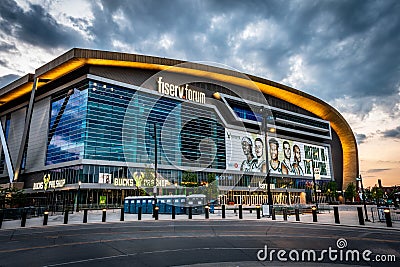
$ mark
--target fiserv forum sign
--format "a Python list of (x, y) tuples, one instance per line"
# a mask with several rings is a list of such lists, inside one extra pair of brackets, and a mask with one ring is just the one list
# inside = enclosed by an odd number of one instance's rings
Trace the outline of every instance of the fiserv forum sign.
[(203, 104), (205, 103), (205, 93), (189, 88), (188, 84), (186, 84), (182, 86), (175, 85), (175, 84), (162, 81), (163, 77), (158, 77), (157, 83), (158, 85), (158, 92), (165, 95), (171, 96), (182, 99), (187, 99), (187, 100)]

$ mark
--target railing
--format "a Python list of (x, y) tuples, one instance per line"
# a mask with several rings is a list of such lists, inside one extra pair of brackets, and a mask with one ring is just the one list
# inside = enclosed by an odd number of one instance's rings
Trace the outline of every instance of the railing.
[(386, 221), (384, 211), (385, 209), (389, 209), (390, 210), (391, 220), (394, 221), (400, 221), (400, 210), (399, 208), (377, 207), (371, 207), (372, 218), (373, 222), (376, 220), (377, 220), (380, 222), (384, 222)]

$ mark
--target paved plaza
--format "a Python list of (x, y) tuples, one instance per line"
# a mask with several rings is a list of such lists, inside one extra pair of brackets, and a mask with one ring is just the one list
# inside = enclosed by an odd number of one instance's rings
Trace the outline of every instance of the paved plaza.
[[(341, 225), (361, 227), (372, 228), (388, 228), (385, 222), (378, 222), (377, 213), (371, 214), (371, 207), (367, 206), (369, 221), (365, 221), (365, 225), (360, 225), (358, 217), (357, 208), (362, 206), (348, 205), (339, 205), (339, 210), (340, 224), (336, 224), (334, 217), (333, 206), (328, 210), (321, 211), (318, 215), (318, 222), (313, 222), (312, 214), (308, 213), (300, 214), (300, 222), (296, 221), (295, 215), (288, 215), (287, 222), (294, 223)], [(91, 224), (102, 223), (102, 210), (89, 210), (87, 223)], [(61, 212), (52, 215), (50, 211), (47, 226), (60, 225), (64, 224), (64, 216)], [(108, 209), (106, 212), (106, 222), (120, 222), (120, 209)], [(70, 213), (68, 217), (68, 224), (83, 224), (83, 211)], [(43, 217), (33, 217), (27, 219), (25, 227), (43, 227)], [(21, 227), (21, 220), (4, 220), (1, 229), (15, 229)], [(228, 207), (226, 211), (226, 218), (223, 220), (240, 220), (238, 210), (234, 211), (233, 207)], [(243, 209), (243, 220), (257, 220), (257, 212)], [(214, 213), (210, 213), (209, 220), (222, 220), (222, 214), (220, 209), (216, 209)], [(138, 215), (134, 214), (124, 213), (124, 222), (121, 223), (138, 220)], [(151, 214), (142, 214), (141, 221), (155, 221)], [(159, 214), (158, 220), (172, 220), (171, 214)], [(192, 215), (192, 220), (206, 220), (204, 214)], [(176, 220), (189, 220), (187, 215), (176, 215)], [(393, 221), (392, 229), (400, 229), (400, 221)], [(259, 220), (267, 222), (273, 219), (269, 217), (264, 216)], [(276, 221), (284, 221), (283, 215), (276, 215)]]

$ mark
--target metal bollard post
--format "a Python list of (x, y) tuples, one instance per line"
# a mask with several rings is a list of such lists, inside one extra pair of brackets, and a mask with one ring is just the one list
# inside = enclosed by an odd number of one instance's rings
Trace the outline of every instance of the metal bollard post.
[(175, 215), (176, 211), (175, 213), (175, 207), (173, 204), (172, 209), (172, 213), (171, 211), (172, 217), (172, 219), (175, 219), (176, 213)]
[(48, 211), (45, 211), (44, 214), (43, 225), (47, 225), (48, 221)]
[(276, 220), (275, 208), (272, 208), (271, 211), (272, 216), (272, 220)]
[(284, 208), (283, 211), (283, 217), (284, 221), (287, 221), (287, 208)]
[(138, 208), (138, 220), (141, 220), (142, 214), (142, 208), (140, 205)]
[(297, 209), (296, 207), (295, 212), (296, 221), (300, 221), (300, 215), (298, 207)]
[(189, 207), (188, 219), (192, 219), (192, 207)]
[(241, 204), (239, 206), (239, 219), (243, 219), (243, 208)]
[(24, 209), (22, 212), (21, 223), (21, 227), (25, 227), (26, 223), (27, 213)]
[(158, 214), (159, 208), (157, 205), (154, 210), (154, 216), (155, 220), (158, 220)]
[(336, 224), (340, 224), (339, 212), (338, 207), (334, 207), (334, 214), (335, 222)]
[(385, 208), (384, 210), (385, 218), (387, 226), (388, 227), (392, 227), (392, 222), (390, 213), (390, 209), (389, 208)]
[(120, 219), (120, 221), (124, 221), (124, 208), (121, 208)]
[(67, 208), (64, 212), (64, 224), (68, 224), (68, 219), (69, 211)]
[(365, 225), (363, 212), (362, 207), (357, 207), (358, 217), (360, 226), (361, 225)]
[(258, 204), (256, 207), (257, 219), (261, 219), (261, 208)]
[(206, 205), (205, 208), (205, 219), (209, 219), (209, 206)]
[(103, 209), (102, 212), (102, 222), (106, 222), (106, 209)]
[(4, 214), (3, 210), (0, 210), (0, 229), (1, 229), (3, 221), (4, 215)]
[(314, 205), (312, 208), (312, 212), (313, 222), (317, 222), (317, 209)]
[(222, 206), (222, 219), (225, 219), (226, 217), (225, 211), (226, 207), (224, 203)]
[(88, 215), (88, 209), (84, 209), (83, 223), (87, 223)]

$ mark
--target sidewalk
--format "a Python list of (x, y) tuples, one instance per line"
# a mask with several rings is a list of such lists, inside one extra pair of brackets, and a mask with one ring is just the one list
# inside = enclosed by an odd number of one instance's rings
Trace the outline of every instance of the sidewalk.
[[(357, 206), (351, 206), (339, 205), (339, 210), (340, 224), (335, 224), (333, 208), (329, 211), (318, 214), (318, 222), (313, 222), (312, 214), (300, 214), (300, 222), (295, 222), (295, 215), (288, 215), (288, 222), (299, 223), (333, 225), (340, 225), (360, 227), (371, 228), (400, 230), (400, 221), (392, 221), (393, 227), (387, 227), (385, 222), (379, 222), (375, 214), (375, 222), (372, 222), (372, 215), (369, 209), (368, 216), (371, 222), (365, 222), (365, 225), (359, 225), (357, 210)], [(47, 226), (43, 226), (43, 217), (36, 217), (28, 219), (27, 218), (25, 227), (45, 227), (59, 225), (63, 225), (65, 215), (59, 214), (51, 216), (50, 212)], [(90, 210), (88, 213), (88, 223), (102, 223), (102, 210)], [(106, 214), (106, 222), (120, 222), (120, 209), (109, 209)], [(68, 224), (83, 224), (83, 211), (69, 214), (68, 219)], [(21, 220), (7, 220), (3, 222), (0, 231), (4, 229), (16, 229), (21, 228)], [(257, 220), (257, 215), (254, 210), (251, 214), (249, 210), (243, 210), (243, 220)], [(238, 210), (235, 214), (233, 210), (226, 210), (226, 220), (238, 221), (239, 217)], [(124, 213), (124, 222), (138, 221), (138, 215)], [(221, 210), (216, 210), (214, 214), (210, 214), (210, 220), (222, 220)], [(155, 221), (151, 214), (142, 214), (142, 221)], [(159, 220), (172, 220), (171, 215), (169, 214), (159, 214)], [(192, 220), (206, 220), (204, 214), (199, 215), (193, 215)], [(187, 215), (176, 215), (176, 220), (189, 220)], [(276, 221), (284, 221), (282, 215), (276, 215)], [(272, 218), (262, 217), (259, 221), (272, 221)]]

